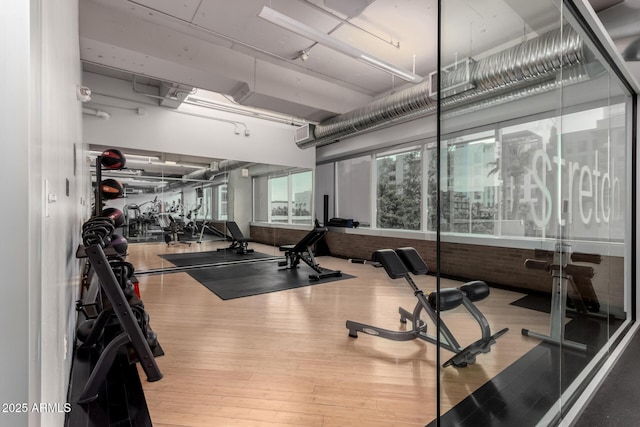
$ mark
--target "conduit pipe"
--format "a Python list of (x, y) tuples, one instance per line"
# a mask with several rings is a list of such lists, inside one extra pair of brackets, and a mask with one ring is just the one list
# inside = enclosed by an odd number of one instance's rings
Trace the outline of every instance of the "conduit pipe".
[(112, 116), (108, 113), (102, 110), (97, 109), (83, 108), (82, 110), (83, 114), (91, 115), (94, 116), (105, 119), (110, 119), (111, 117)]
[[(588, 52), (578, 34), (569, 25), (548, 32), (475, 62), (470, 62), (468, 85), (457, 93), (453, 91), (441, 93), (441, 111), (450, 111), (456, 108), (470, 109), (469, 103), (485, 108), (493, 103), (501, 103), (550, 90), (569, 84), (585, 80), (602, 71), (601, 67), (578, 67), (589, 62)], [(346, 136), (356, 134), (434, 113), (436, 109), (436, 100), (429, 95), (429, 82), (425, 81), (414, 86), (383, 98), (368, 105), (329, 119), (315, 126), (313, 140), (296, 143), (301, 149), (330, 144)], [(442, 87), (447, 88), (466, 80), (466, 67), (462, 67), (443, 76)]]
[(212, 167), (200, 169), (183, 176), (182, 179), (195, 180), (213, 180), (217, 175), (228, 172), (235, 169), (249, 165), (251, 162), (232, 160), (221, 160), (211, 164)]

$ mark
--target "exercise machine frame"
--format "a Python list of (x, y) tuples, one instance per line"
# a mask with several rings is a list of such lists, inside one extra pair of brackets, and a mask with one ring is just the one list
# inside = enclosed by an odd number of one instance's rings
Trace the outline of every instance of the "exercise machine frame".
[[(394, 250), (390, 249), (379, 250), (374, 253), (372, 260), (381, 264), (391, 279), (403, 278), (407, 281), (418, 301), (411, 313), (399, 306), (400, 321), (404, 323), (411, 322), (412, 328), (406, 331), (393, 331), (349, 320), (345, 323), (350, 337), (357, 338), (359, 332), (395, 341), (404, 341), (419, 339), (435, 344), (456, 354), (443, 364), (443, 368), (448, 366), (463, 367), (475, 363), (477, 354), (490, 352), (490, 348), (500, 336), (507, 332), (508, 328), (503, 329), (492, 335), (488, 321), (479, 309), (473, 304), (472, 300), (480, 300), (489, 295), (489, 287), (483, 281), (473, 281), (466, 283), (459, 288), (448, 288), (426, 295), (415, 283), (410, 275), (410, 271), (415, 275), (422, 275), (427, 274), (429, 268), (414, 248), (407, 247)], [(438, 325), (438, 312), (445, 311), (459, 306), (463, 306), (478, 324), (481, 331), (481, 338), (467, 346), (463, 349), (441, 317), (439, 322), (441, 339), (427, 333), (427, 323), (420, 318), (423, 311), (434, 323)]]
[[(579, 351), (586, 351), (590, 348), (585, 344), (565, 339), (565, 320), (567, 308), (568, 289), (570, 285), (574, 298), (572, 298), (576, 311), (581, 314), (587, 314), (588, 310), (574, 281), (572, 275), (589, 280), (595, 275), (595, 271), (592, 267), (569, 264), (571, 260), (578, 262), (584, 262), (599, 264), (602, 259), (600, 255), (580, 253), (572, 253), (571, 245), (566, 241), (569, 234), (569, 226), (561, 223), (558, 227), (559, 240), (554, 247), (554, 251), (547, 251), (538, 249), (534, 251), (534, 257), (552, 259), (552, 264), (545, 260), (535, 259), (525, 259), (525, 268), (546, 271), (552, 275), (552, 289), (550, 313), (551, 318), (549, 334), (537, 333), (524, 328), (521, 330), (522, 335), (537, 338), (543, 341)], [(562, 221), (568, 225), (568, 201), (564, 199), (562, 207)]]
[(99, 279), (102, 290), (109, 300), (116, 316), (122, 328), (122, 332), (110, 341), (102, 351), (78, 400), (79, 404), (86, 404), (95, 400), (118, 353), (123, 346), (131, 345), (149, 382), (159, 381), (163, 376), (155, 360), (154, 356), (130, 306), (127, 301), (100, 243), (94, 242), (85, 247), (86, 254)]
[(285, 253), (285, 260), (278, 263), (279, 267), (285, 267), (288, 269), (294, 269), (298, 267), (300, 260), (304, 262), (316, 272), (315, 274), (310, 274), (308, 279), (315, 280), (331, 277), (342, 277), (342, 271), (327, 269), (320, 266), (313, 253), (313, 246), (326, 235), (328, 229), (324, 227), (315, 227), (295, 245), (283, 245), (279, 246), (279, 250)]
[(230, 247), (217, 249), (217, 251), (229, 251), (234, 250), (238, 254), (246, 254), (254, 252), (254, 249), (248, 248), (248, 243), (253, 241), (253, 239), (249, 237), (245, 237), (239, 227), (235, 221), (226, 221), (225, 224), (226, 228), (231, 235), (231, 243)]

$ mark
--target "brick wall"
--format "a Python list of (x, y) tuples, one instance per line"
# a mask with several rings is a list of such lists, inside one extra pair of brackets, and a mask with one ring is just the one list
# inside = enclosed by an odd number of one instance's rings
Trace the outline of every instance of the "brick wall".
[[(443, 275), (468, 280), (483, 280), (490, 283), (507, 287), (548, 293), (551, 289), (551, 276), (542, 271), (528, 270), (524, 267), (524, 261), (528, 258), (534, 258), (534, 250), (513, 248), (441, 242), (441, 271)], [(332, 255), (337, 257), (370, 259), (373, 252), (382, 248), (414, 247), (424, 259), (433, 272), (436, 268), (436, 242), (423, 240), (333, 232), (329, 232), (325, 238)], [(596, 270), (596, 276), (593, 280), (593, 285), (601, 301), (622, 308), (623, 294), (623, 259), (619, 257), (604, 257), (601, 265), (593, 266)], [(258, 242), (273, 245), (291, 244), (297, 242), (309, 232), (305, 230), (294, 230), (278, 228), (251, 226), (251, 237)]]

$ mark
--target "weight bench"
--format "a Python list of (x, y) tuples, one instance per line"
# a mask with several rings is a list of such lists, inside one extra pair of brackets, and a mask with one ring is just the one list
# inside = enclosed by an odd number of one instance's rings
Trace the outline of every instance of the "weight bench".
[(231, 235), (232, 241), (230, 246), (226, 248), (221, 248), (216, 251), (221, 251), (234, 250), (238, 254), (245, 254), (254, 252), (254, 250), (248, 248), (248, 243), (254, 241), (249, 237), (245, 237), (235, 221), (228, 221), (225, 223), (227, 229)]
[(279, 247), (280, 252), (285, 252), (285, 260), (278, 263), (279, 267), (285, 267), (289, 269), (297, 268), (300, 262), (303, 261), (313, 269), (317, 273), (308, 275), (310, 280), (318, 280), (329, 277), (342, 277), (342, 271), (326, 269), (320, 266), (316, 260), (313, 254), (312, 246), (324, 237), (328, 230), (324, 227), (317, 227), (312, 230), (295, 245), (283, 245)]
[(472, 301), (479, 301), (489, 296), (489, 288), (485, 282), (479, 281), (473, 281), (466, 283), (458, 288), (446, 288), (426, 295), (417, 286), (411, 277), (410, 272), (417, 276), (427, 274), (429, 268), (414, 248), (407, 247), (394, 250), (386, 249), (376, 251), (373, 255), (372, 260), (381, 264), (391, 279), (404, 278), (410, 285), (418, 301), (412, 312), (399, 307), (400, 321), (406, 324), (408, 319), (412, 324), (411, 330), (403, 331), (393, 331), (348, 320), (346, 324), (350, 337), (357, 338), (359, 332), (396, 341), (404, 341), (419, 339), (435, 344), (439, 343), (436, 336), (427, 334), (427, 323), (419, 317), (423, 310), (433, 322), (437, 325), (438, 312), (442, 312), (463, 306), (478, 324), (481, 331), (481, 338), (467, 346), (462, 348), (441, 317), (440, 322), (440, 347), (455, 353), (443, 366), (465, 367), (475, 362), (477, 354), (490, 352), (490, 348), (500, 336), (507, 332), (507, 327), (492, 335), (488, 321)]

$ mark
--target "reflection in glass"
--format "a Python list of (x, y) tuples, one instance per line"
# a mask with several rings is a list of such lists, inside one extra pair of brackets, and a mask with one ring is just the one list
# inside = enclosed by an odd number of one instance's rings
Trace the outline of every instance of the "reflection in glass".
[(269, 218), (269, 222), (278, 223), (288, 223), (289, 213), (289, 203), (288, 180), (288, 176), (284, 176), (280, 177), (269, 178), (269, 210), (270, 214)]

